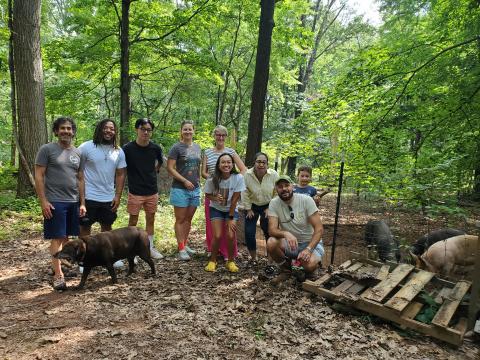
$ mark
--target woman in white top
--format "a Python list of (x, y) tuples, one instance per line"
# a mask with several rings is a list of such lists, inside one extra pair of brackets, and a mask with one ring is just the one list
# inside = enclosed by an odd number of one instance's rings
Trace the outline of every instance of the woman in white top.
[(213, 238), (211, 255), (205, 271), (212, 272), (216, 271), (217, 261), (217, 255), (221, 238), (226, 236), (228, 253), (228, 260), (225, 265), (227, 271), (235, 273), (239, 270), (234, 261), (233, 248), (233, 243), (236, 232), (236, 224), (238, 217), (237, 204), (241, 196), (241, 192), (245, 190), (245, 186), (243, 176), (236, 171), (232, 155), (224, 152), (217, 160), (215, 174), (206, 181), (204, 190), (206, 198), (210, 199), (210, 220), (212, 224), (213, 232)]
[[(244, 174), (247, 170), (243, 162), (234, 149), (225, 147), (225, 141), (229, 131), (222, 125), (217, 125), (214, 129), (213, 133), (215, 141), (215, 146), (204, 151), (202, 162), (202, 176), (206, 179), (212, 177), (215, 171), (215, 166), (218, 159), (221, 154), (226, 153), (232, 155), (235, 165), (241, 174)], [(209, 254), (211, 250), (213, 236), (209, 210), (210, 204), (210, 200), (205, 197), (205, 211), (206, 233), (206, 247)], [(228, 258), (228, 250), (226, 237), (224, 232), (224, 236), (220, 239), (219, 250), (220, 254), (226, 259)], [(238, 255), (236, 235), (233, 242), (234, 252), (234, 257)]]
[(267, 212), (270, 201), (276, 194), (275, 186), (275, 182), (279, 177), (278, 173), (274, 170), (268, 168), (268, 155), (262, 152), (258, 152), (255, 156), (255, 162), (253, 167), (246, 172), (245, 179), (246, 190), (242, 194), (242, 203), (246, 212), (245, 221), (245, 241), (251, 257), (252, 266), (256, 264), (256, 226), (258, 218), (260, 217), (260, 225), (266, 240), (268, 239), (268, 217)]

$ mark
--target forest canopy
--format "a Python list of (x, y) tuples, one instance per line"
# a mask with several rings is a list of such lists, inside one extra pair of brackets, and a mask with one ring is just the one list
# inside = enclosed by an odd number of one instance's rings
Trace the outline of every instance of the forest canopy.
[[(382, 22), (374, 25), (359, 14), (352, 0), (281, 0), (275, 2), (274, 22), (269, 63), (269, 78), (264, 112), (262, 148), (273, 159), (280, 157), (280, 172), (293, 172), (300, 163), (314, 166), (314, 182), (318, 187), (335, 186), (340, 162), (345, 161), (345, 181), (358, 192), (374, 193), (389, 199), (423, 207), (464, 196), (480, 198), (480, 0), (378, 0)], [(122, 143), (133, 137), (133, 118), (150, 117), (157, 127), (153, 139), (167, 149), (178, 140), (180, 121), (191, 118), (196, 122), (196, 141), (204, 147), (212, 145), (211, 131), (217, 123), (226, 126), (231, 132), (230, 142), (243, 157), (246, 151), (261, 6), (266, 1), (222, 0), (42, 0), (40, 11), (40, 39), (46, 116), (27, 120), (11, 115), (15, 110), (11, 99), (12, 79), (9, 67), (9, 7), (19, 0), (1, 0), (0, 79), (3, 85), (0, 89), (0, 172), (3, 176), (16, 173), (20, 164), (15, 139), (25, 129), (25, 121), (40, 122), (48, 129), (55, 118), (64, 115), (74, 118), (78, 123), (77, 144), (91, 138), (96, 121), (109, 117), (122, 124)], [(26, 151), (36, 152), (38, 145), (19, 139)], [(27, 178), (18, 177), (18, 181), (29, 187)], [(3, 179), (0, 184), (4, 188), (13, 185)], [(125, 46), (129, 47), (125, 63)]]

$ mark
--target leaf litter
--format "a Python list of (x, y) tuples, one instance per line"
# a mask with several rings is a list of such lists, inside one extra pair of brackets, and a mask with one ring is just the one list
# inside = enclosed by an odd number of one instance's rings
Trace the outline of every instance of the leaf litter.
[[(287, 359), (478, 359), (480, 354), (478, 345), (468, 341), (457, 349), (423, 336), (404, 337), (399, 335), (394, 327), (384, 322), (374, 323), (348, 313), (335, 311), (325, 300), (302, 290), (300, 284), (292, 278), (276, 288), (240, 261), (241, 271), (235, 275), (228, 274), (221, 263), (215, 274), (204, 273), (205, 258), (199, 256), (188, 262), (181, 262), (173, 258), (156, 261), (157, 277), (149, 278), (147, 266), (139, 265), (135, 274), (128, 278), (125, 270), (119, 272), (119, 283), (113, 286), (106, 271), (99, 268), (92, 271), (84, 291), (53, 292), (50, 285), (48, 243), (38, 238), (20, 240), (2, 242), (0, 278), (0, 357), (4, 359)], [(194, 238), (191, 243), (198, 250), (202, 249), (201, 238)], [(78, 285), (78, 278), (66, 279), (69, 286)], [(20, 242), (23, 250), (17, 250)]]

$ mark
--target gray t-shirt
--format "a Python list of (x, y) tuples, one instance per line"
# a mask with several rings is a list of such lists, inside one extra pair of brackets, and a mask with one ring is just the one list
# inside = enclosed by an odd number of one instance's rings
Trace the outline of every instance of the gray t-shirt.
[(311, 215), (315, 214), (318, 210), (317, 206), (312, 198), (306, 195), (294, 193), (290, 205), (285, 202), (278, 196), (271, 200), (269, 207), (268, 214), (270, 216), (279, 218), (278, 219), (280, 229), (292, 233), (297, 239), (298, 243), (310, 242), (313, 234), (314, 230), (308, 219)]
[[(220, 181), (218, 193), (222, 194), (224, 200), (221, 203), (216, 201), (211, 201), (210, 206), (220, 211), (227, 212), (229, 211), (231, 205), (231, 201), (232, 197), (235, 192), (241, 192), (246, 190), (243, 176), (240, 174), (232, 174), (228, 179)], [(214, 194), (216, 193), (214, 188), (213, 179), (209, 178), (206, 182), (204, 188), (204, 192), (207, 194)]]
[(68, 149), (63, 148), (56, 142), (42, 145), (39, 150), (36, 157), (35, 164), (41, 166), (46, 167), (45, 178), (45, 193), (46, 197), (49, 202), (75, 202), (79, 201), (77, 175), (79, 170), (83, 170), (84, 161), (81, 158), (80, 150), (73, 146)]
[[(182, 142), (178, 142), (171, 147), (167, 158), (176, 160), (175, 169), (176, 167), (177, 172), (193, 184), (195, 188), (199, 186), (201, 157), (201, 149), (198, 144), (194, 143), (190, 146)], [(174, 178), (172, 184), (172, 188), (177, 188), (186, 189), (183, 183)]]

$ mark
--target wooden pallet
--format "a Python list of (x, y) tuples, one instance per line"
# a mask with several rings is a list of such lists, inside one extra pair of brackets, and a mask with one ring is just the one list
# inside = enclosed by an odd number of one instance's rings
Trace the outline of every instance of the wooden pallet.
[[(470, 281), (461, 281), (453, 283), (437, 278), (433, 273), (415, 269), (413, 265), (405, 264), (385, 264), (363, 258), (350, 260), (341, 265), (337, 271), (325, 275), (316, 281), (304, 281), (303, 288), (308, 291), (334, 301), (349, 305), (355, 308), (396, 323), (402, 327), (411, 329), (457, 346), (462, 343), (467, 324), (467, 318), (460, 318), (455, 324), (451, 325), (452, 320), (457, 318), (456, 313), (463, 298), (471, 287)], [(440, 306), (430, 325), (414, 320), (424, 305), (417, 295), (426, 288)]]

